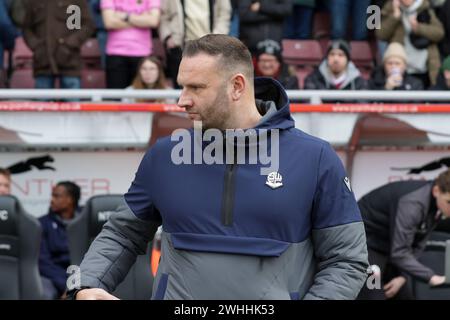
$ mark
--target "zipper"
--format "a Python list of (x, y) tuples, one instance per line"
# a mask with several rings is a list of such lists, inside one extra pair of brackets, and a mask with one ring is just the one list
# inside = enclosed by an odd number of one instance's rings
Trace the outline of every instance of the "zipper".
[(235, 179), (237, 167), (237, 157), (235, 152), (235, 158), (233, 164), (228, 164), (226, 170), (224, 178), (224, 186), (222, 200), (222, 224), (226, 226), (232, 226), (233, 222), (234, 197), (235, 195)]

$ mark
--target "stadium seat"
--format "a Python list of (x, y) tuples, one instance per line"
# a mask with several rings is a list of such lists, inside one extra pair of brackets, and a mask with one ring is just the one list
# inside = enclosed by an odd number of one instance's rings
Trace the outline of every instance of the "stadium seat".
[(28, 68), (24, 68), (26, 69), (18, 69), (14, 71), (11, 77), (10, 82), (10, 87), (16, 89), (32, 89), (35, 87), (33, 75), (33, 70)]
[(81, 87), (87, 89), (102, 89), (106, 88), (106, 78), (105, 71), (100, 69), (83, 69), (81, 75)]
[(152, 120), (152, 129), (151, 136), (149, 144), (152, 145), (160, 138), (162, 137), (171, 135), (174, 130), (181, 128), (187, 129), (192, 128), (192, 121), (188, 118), (184, 116), (175, 114), (161, 113), (155, 113)]
[(363, 41), (350, 41), (351, 51), (351, 59), (364, 75), (364, 71), (370, 74), (374, 67), (374, 55), (372, 54), (372, 50), (369, 42)]
[[(100, 195), (92, 197), (88, 200), (82, 213), (72, 222), (67, 226), (71, 264), (78, 265), (80, 264), (91, 243), (102, 229), (103, 225), (107, 220), (110, 214), (114, 214), (115, 210), (124, 203), (124, 199), (122, 195)], [(112, 294), (122, 299), (131, 300), (147, 300), (151, 298), (152, 291), (153, 279), (151, 272), (150, 257), (152, 246), (149, 242), (146, 255), (138, 256), (136, 261), (123, 281)]]
[(0, 299), (22, 299), (33, 300), (42, 298), (42, 285), (40, 276), (38, 263), (40, 248), (41, 227), (38, 220), (25, 212), (18, 200), (12, 196), (0, 196)]
[[(445, 274), (445, 267), (450, 268), (450, 266), (445, 266), (445, 247), (446, 241), (450, 240), (450, 233), (434, 231), (431, 235), (425, 250), (419, 259), (419, 261), (436, 272), (436, 274), (443, 275)], [(420, 281), (414, 280), (413, 285), (416, 299), (421, 300), (450, 300), (450, 286), (448, 285), (441, 287), (432, 288), (426, 283)]]
[(314, 67), (320, 63), (323, 58), (323, 54), (322, 49), (319, 42), (315, 40), (296, 40), (286, 39), (282, 41), (283, 51), (283, 58), (285, 63), (299, 67), (311, 66)]
[(94, 68), (98, 69), (101, 68), (101, 53), (98, 42), (96, 38), (91, 38), (86, 41), (81, 48), (81, 55), (84, 67), (85, 68)]
[(299, 88), (302, 89), (304, 88), (304, 82), (306, 78), (313, 70), (313, 68), (300, 68), (296, 70), (296, 75), (298, 79)]
[(13, 65), (14, 69), (25, 68), (32, 68), (32, 61), (33, 53), (29, 48), (22, 37), (18, 37), (15, 42), (15, 46), (13, 54)]

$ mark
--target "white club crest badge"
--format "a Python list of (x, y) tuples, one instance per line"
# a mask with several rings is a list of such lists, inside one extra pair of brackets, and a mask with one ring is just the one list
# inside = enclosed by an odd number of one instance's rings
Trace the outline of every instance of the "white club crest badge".
[(282, 179), (282, 175), (277, 172), (271, 172), (267, 177), (266, 186), (267, 184), (270, 188), (275, 189), (279, 188), (283, 186)]
[(350, 192), (352, 192), (352, 190), (350, 181), (351, 180), (347, 177), (344, 178), (344, 183)]

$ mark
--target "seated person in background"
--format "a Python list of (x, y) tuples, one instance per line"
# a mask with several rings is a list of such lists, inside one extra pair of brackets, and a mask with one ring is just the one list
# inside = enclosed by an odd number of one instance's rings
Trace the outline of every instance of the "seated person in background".
[(285, 89), (290, 89), (295, 90), (299, 89), (298, 83), (298, 79), (294, 74), (290, 74), (288, 66), (283, 63), (281, 48), (280, 44), (273, 40), (267, 39), (257, 44), (256, 66), (255, 70), (256, 76), (270, 77), (276, 79), (283, 85)]
[(361, 73), (350, 59), (350, 48), (347, 42), (341, 40), (337, 40), (332, 42), (327, 51), (326, 57), (317, 69), (312, 72), (305, 80), (304, 89), (313, 90), (362, 90), (367, 89), (367, 82), (361, 77)]
[(407, 61), (406, 53), (403, 46), (399, 43), (393, 42), (388, 47), (383, 58), (383, 65), (375, 69), (369, 81), (369, 89), (374, 90), (422, 90), (424, 89), (422, 81), (419, 79), (406, 73)]
[(51, 203), (49, 213), (39, 219), (42, 227), (42, 234), (41, 247), (39, 261), (39, 267), (43, 285), (44, 295), (45, 299), (51, 299), (64, 298), (66, 289), (66, 283), (67, 277), (66, 270), (70, 264), (70, 260), (66, 230), (66, 226), (75, 216), (79, 209), (78, 204), (81, 194), (79, 186), (72, 182), (68, 181), (64, 181), (58, 183), (53, 189)]
[(434, 86), (430, 87), (430, 90), (450, 90), (450, 56), (448, 56), (443, 62), (441, 69), (441, 70), (438, 75), (436, 83)]
[(381, 276), (381, 288), (370, 289), (365, 285), (359, 295), (359, 299), (383, 299), (395, 297), (399, 299), (414, 299), (411, 283), (407, 279), (411, 277), (427, 282), (431, 286), (437, 286), (445, 283), (445, 278), (421, 263), (417, 259), (423, 251), (429, 236), (442, 216), (450, 218), (450, 168), (440, 174), (434, 181), (416, 181), (410, 180), (391, 183), (377, 188), (361, 198), (358, 202), (365, 226), (370, 264), (378, 266)]
[(9, 170), (2, 168), (0, 168), (0, 196), (3, 195), (9, 195), (10, 193), (11, 180), (11, 176)]
[[(146, 89), (169, 89), (166, 79), (161, 61), (155, 56), (144, 57), (139, 63), (138, 66), (138, 71), (131, 85), (125, 89), (127, 90)], [(164, 102), (160, 100), (139, 99), (129, 98), (123, 98), (122, 102), (128, 103), (145, 102)]]

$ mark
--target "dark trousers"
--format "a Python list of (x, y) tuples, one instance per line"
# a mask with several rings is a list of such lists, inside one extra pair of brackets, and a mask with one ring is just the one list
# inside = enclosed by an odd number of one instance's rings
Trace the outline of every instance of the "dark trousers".
[[(383, 289), (384, 285), (394, 278), (400, 276), (400, 271), (392, 265), (389, 262), (388, 256), (368, 248), (369, 262), (370, 265), (376, 265), (381, 269), (381, 274), (380, 289), (375, 288), (371, 289), (368, 288), (367, 284), (364, 285), (359, 294), (357, 300), (386, 300), (385, 294)], [(408, 276), (406, 282), (393, 299), (396, 300), (407, 300), (414, 299), (414, 297), (411, 283), (412, 283), (411, 279)]]
[(107, 88), (112, 89), (122, 89), (130, 86), (137, 73), (138, 65), (143, 57), (132, 57), (124, 56), (106, 55), (106, 78)]

